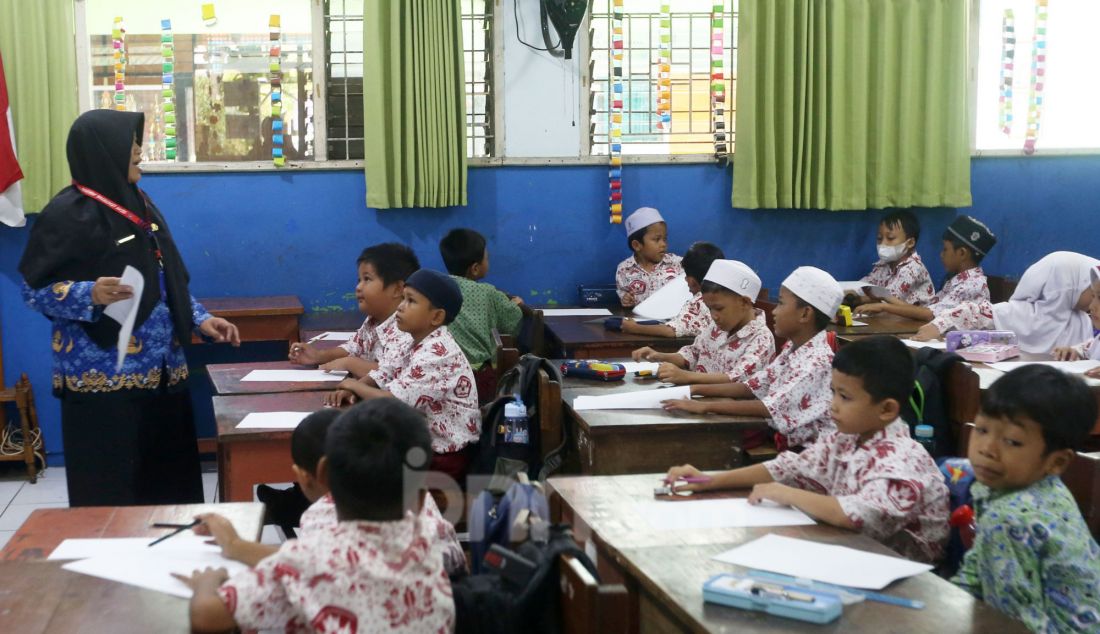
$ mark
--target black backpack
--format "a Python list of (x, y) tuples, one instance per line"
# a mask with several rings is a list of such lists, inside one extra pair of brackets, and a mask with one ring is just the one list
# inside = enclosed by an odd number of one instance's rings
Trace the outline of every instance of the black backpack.
[[(469, 470), (470, 475), (486, 475), (499, 474), (513, 480), (512, 476), (521, 471), (526, 472), (531, 480), (544, 480), (546, 476), (560, 468), (562, 461), (562, 454), (568, 442), (568, 434), (563, 423), (563, 437), (561, 443), (544, 455), (538, 422), (539, 411), (538, 369), (545, 369), (552, 380), (561, 381), (560, 370), (545, 359), (529, 353), (521, 357), (516, 366), (504, 373), (498, 381), (497, 398), (484, 409), (480, 440)], [(502, 428), (504, 420), (504, 406), (514, 400), (513, 394), (519, 394), (526, 407), (529, 426), (529, 442), (525, 444), (505, 443)]]
[(947, 416), (947, 399), (943, 389), (948, 379), (948, 373), (954, 364), (963, 361), (962, 357), (954, 353), (928, 347), (917, 350), (914, 356), (916, 366), (914, 390), (908, 402), (902, 404), (901, 416), (909, 424), (911, 437), (915, 437), (913, 431), (917, 424), (930, 424), (934, 430), (935, 457), (956, 455), (956, 435)]
[(562, 631), (560, 611), (560, 587), (558, 566), (561, 554), (573, 555), (598, 581), (598, 575), (595, 566), (575, 541), (568, 525), (562, 524), (550, 527), (548, 542), (542, 543), (528, 541), (516, 548), (515, 553), (535, 563), (536, 567), (524, 586), (520, 587), (504, 578), (496, 570), (467, 576), (451, 581), (456, 612), (456, 634), (556, 634)]

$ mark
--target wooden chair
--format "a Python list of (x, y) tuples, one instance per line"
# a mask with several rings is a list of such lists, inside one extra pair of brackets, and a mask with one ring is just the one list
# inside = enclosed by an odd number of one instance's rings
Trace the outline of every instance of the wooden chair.
[(1078, 452), (1075, 458), (1062, 476), (1063, 481), (1074, 497), (1091, 532), (1095, 536), (1100, 537), (1100, 452), (1094, 453), (1082, 453)]
[(563, 629), (564, 634), (614, 634), (627, 632), (629, 627), (629, 596), (624, 585), (600, 585), (584, 565), (574, 557), (562, 555), (559, 563), (561, 592), (560, 601)]
[(987, 278), (987, 284), (990, 294), (990, 299), (992, 303), (997, 303), (1006, 301), (1010, 298), (1018, 283), (1017, 279), (1000, 276), (989, 275)]
[[(22, 460), (26, 466), (28, 480), (32, 483), (36, 482), (38, 472), (35, 460), (36, 443), (40, 448), (45, 444), (41, 438), (32, 386), (26, 374), (22, 374), (20, 380), (12, 387), (5, 387), (2, 359), (2, 341), (0, 341), (0, 432), (7, 433), (8, 423), (4, 403), (13, 403), (19, 414), (23, 451), (12, 454), (0, 454), (0, 461), (15, 461)], [(39, 442), (34, 442), (37, 437)]]
[(492, 331), (492, 336), (496, 352), (495, 352), (493, 364), (498, 377), (502, 375), (514, 367), (518, 362), (520, 354), (514, 339), (511, 335), (501, 334), (495, 327)]
[(539, 392), (538, 415), (541, 447), (544, 455), (558, 446), (561, 442), (564, 420), (561, 382), (552, 379), (544, 369), (538, 370)]
[(968, 364), (954, 363), (948, 372), (946, 383), (943, 387), (948, 419), (956, 436), (956, 454), (963, 457), (967, 456), (968, 439), (975, 419), (980, 408), (981, 393), (979, 376)]

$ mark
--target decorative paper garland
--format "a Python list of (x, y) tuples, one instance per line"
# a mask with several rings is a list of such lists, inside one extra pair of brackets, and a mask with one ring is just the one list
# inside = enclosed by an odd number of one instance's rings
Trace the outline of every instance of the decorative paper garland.
[(610, 81), (612, 88), (609, 95), (608, 143), (609, 147), (609, 197), (610, 223), (621, 224), (622, 220), (622, 125), (624, 92), (623, 91), (623, 0), (613, 0), (612, 26), (611, 73)]
[(163, 59), (162, 72), (162, 88), (164, 127), (164, 148), (166, 160), (175, 160), (177, 152), (174, 99), (174, 42), (171, 23), (171, 19), (161, 19), (161, 26), (162, 31), (161, 40), (161, 51)]
[(1045, 70), (1047, 35), (1048, 0), (1036, 0), (1035, 30), (1032, 40), (1032, 54), (1030, 90), (1026, 137), (1024, 147), (1024, 152), (1029, 155), (1034, 153), (1039, 131), (1043, 100), (1042, 96), (1045, 80)]
[(716, 161), (726, 158), (728, 149), (724, 118), (725, 102), (724, 52), (724, 18), (725, 8), (723, 0), (716, 0), (712, 8), (711, 23), (711, 83), (710, 87), (712, 126), (714, 137), (714, 150)]
[(658, 119), (656, 125), (657, 129), (666, 132), (670, 131), (671, 124), (671, 11), (669, 2), (662, 2), (660, 6), (660, 13), (658, 33), (659, 41), (656, 114)]
[(270, 46), (269, 50), (270, 60), (271, 107), (272, 123), (272, 156), (273, 164), (277, 167), (282, 167), (286, 164), (283, 149), (282, 97), (281, 84), (282, 75), (281, 68), (281, 46), (280, 42), (281, 32), (281, 20), (280, 15), (272, 14), (269, 21), (270, 33)]
[(1012, 9), (1006, 9), (1003, 14), (1002, 25), (1002, 47), (1000, 81), (999, 114), (999, 127), (1006, 136), (1011, 134), (1013, 119), (1012, 109), (1014, 60), (1016, 40), (1015, 36), (1014, 13)]
[(125, 31), (122, 17), (114, 17), (112, 33), (113, 47), (113, 54), (115, 77), (114, 108), (121, 111), (126, 111), (125, 77), (127, 61), (125, 43)]

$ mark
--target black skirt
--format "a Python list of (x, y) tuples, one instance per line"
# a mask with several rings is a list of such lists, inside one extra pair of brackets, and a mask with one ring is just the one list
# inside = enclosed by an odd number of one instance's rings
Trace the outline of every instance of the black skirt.
[(163, 387), (155, 390), (130, 389), (111, 393), (81, 393), (65, 391), (61, 397), (63, 445), (70, 506), (115, 506), (193, 503), (203, 503), (203, 491), (190, 394), (187, 389), (168, 391)]

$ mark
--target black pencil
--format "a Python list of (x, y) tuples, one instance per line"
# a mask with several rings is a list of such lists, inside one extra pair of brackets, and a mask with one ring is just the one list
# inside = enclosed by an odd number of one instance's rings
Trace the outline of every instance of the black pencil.
[(202, 521), (197, 519), (188, 524), (179, 525), (171, 532), (151, 542), (148, 546), (151, 547), (171, 537), (200, 524)]

